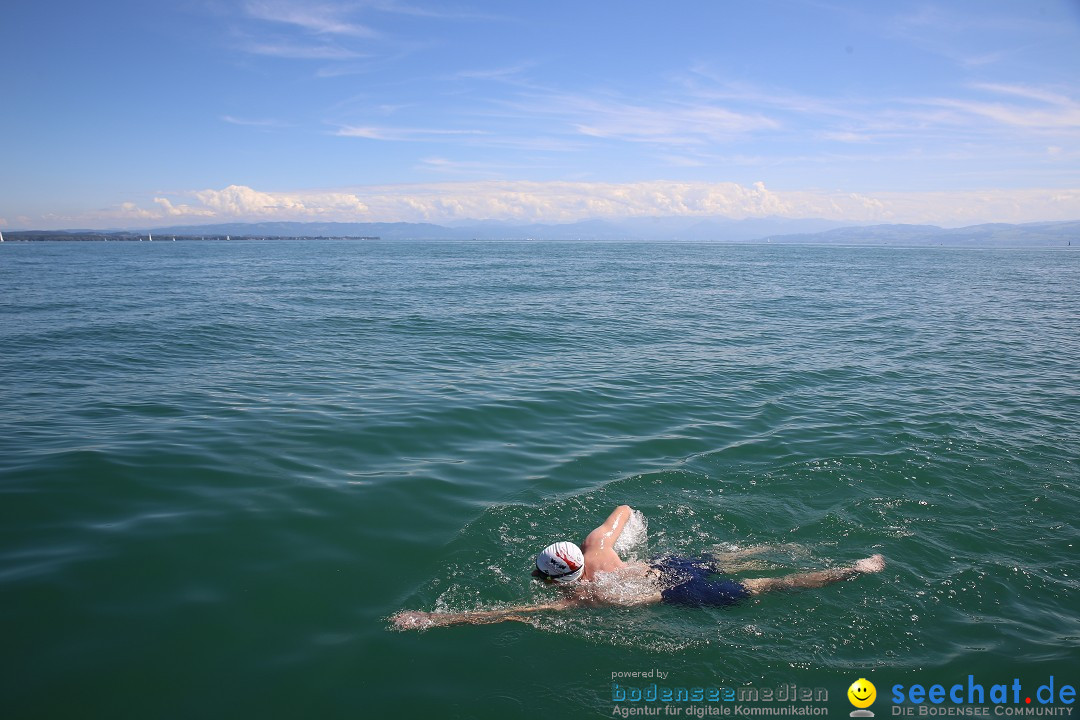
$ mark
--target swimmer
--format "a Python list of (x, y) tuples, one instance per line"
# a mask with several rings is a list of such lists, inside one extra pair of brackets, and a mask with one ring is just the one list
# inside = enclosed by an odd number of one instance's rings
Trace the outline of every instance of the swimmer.
[[(723, 577), (718, 563), (725, 559), (714, 555), (697, 558), (665, 558), (651, 564), (624, 561), (613, 548), (632, 515), (632, 509), (624, 504), (616, 509), (603, 524), (588, 534), (580, 548), (572, 542), (557, 542), (543, 549), (537, 556), (533, 576), (562, 590), (563, 597), (553, 602), (496, 609), (449, 613), (401, 611), (390, 618), (398, 629), (420, 629), (457, 624), (485, 624), (509, 621), (529, 622), (534, 613), (592, 606), (634, 606), (660, 603), (689, 606), (725, 606), (765, 592), (814, 588), (884, 570), (884, 556), (877, 554), (860, 560), (850, 566), (769, 578), (748, 579), (737, 581)], [(747, 553), (760, 552), (768, 548), (756, 547), (727, 556), (733, 559)]]

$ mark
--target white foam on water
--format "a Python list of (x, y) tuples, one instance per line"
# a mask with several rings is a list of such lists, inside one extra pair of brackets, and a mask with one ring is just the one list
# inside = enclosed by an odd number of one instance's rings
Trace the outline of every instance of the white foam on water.
[(631, 514), (626, 526), (612, 548), (625, 560), (643, 561), (647, 559), (648, 547), (648, 522), (642, 512), (635, 509)]
[(641, 565), (619, 571), (599, 574), (593, 582), (593, 595), (607, 603), (620, 606), (633, 606), (642, 604), (644, 598), (655, 596), (660, 590), (657, 577)]

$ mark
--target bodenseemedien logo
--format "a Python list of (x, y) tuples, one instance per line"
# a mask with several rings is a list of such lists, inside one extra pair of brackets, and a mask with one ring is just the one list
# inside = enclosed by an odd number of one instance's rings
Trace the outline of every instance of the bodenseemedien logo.
[(852, 683), (848, 690), (848, 698), (851, 703), (856, 709), (850, 713), (850, 717), (874, 717), (874, 713), (866, 709), (873, 704), (876, 698), (876, 688), (872, 683), (864, 678), (861, 678)]

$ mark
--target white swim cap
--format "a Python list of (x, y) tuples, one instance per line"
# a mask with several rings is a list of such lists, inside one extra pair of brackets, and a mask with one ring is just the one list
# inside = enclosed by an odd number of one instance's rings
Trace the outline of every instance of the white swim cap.
[(563, 541), (550, 545), (540, 552), (536, 559), (536, 567), (544, 576), (558, 583), (570, 583), (579, 579), (584, 571), (584, 557), (582, 552), (576, 544)]

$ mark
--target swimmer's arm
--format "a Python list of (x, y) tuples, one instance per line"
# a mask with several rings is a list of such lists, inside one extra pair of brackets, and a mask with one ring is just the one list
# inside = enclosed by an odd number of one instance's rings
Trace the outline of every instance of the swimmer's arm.
[(633, 510), (629, 505), (623, 505), (616, 508), (602, 525), (594, 530), (586, 537), (585, 545), (594, 547), (598, 549), (612, 549), (630, 520)]
[(487, 611), (479, 610), (456, 613), (431, 613), (419, 611), (402, 611), (389, 618), (398, 630), (418, 629), (423, 630), (428, 628), (460, 624), (489, 624), (507, 621), (530, 622), (530, 613), (563, 610), (580, 604), (572, 599), (564, 599), (553, 603), (516, 606)]

